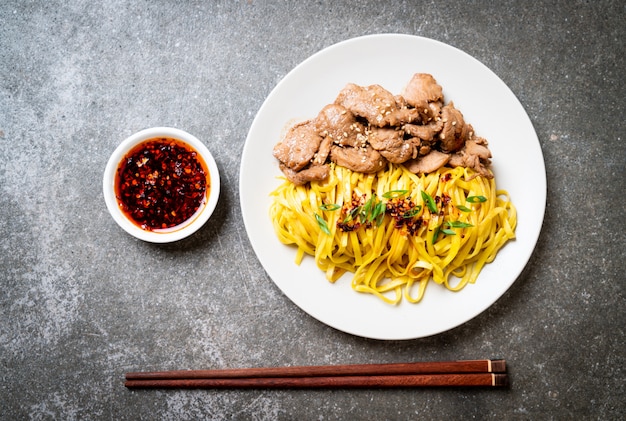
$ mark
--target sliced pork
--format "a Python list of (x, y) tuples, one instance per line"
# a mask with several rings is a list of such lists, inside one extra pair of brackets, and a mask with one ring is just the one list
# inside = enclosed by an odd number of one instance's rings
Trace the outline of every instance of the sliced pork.
[(440, 119), (424, 125), (409, 124), (405, 124), (403, 127), (404, 131), (411, 136), (416, 137), (424, 141), (432, 142), (436, 135), (440, 132), (443, 127), (443, 121)]
[(449, 164), (452, 167), (456, 167), (460, 166), (474, 169), (479, 175), (489, 178), (493, 177), (493, 173), (489, 170), (491, 153), (487, 146), (487, 142), (484, 138), (476, 137), (471, 140), (466, 141), (464, 147), (459, 151), (452, 155)]
[(398, 110), (394, 95), (379, 85), (372, 85), (363, 87), (352, 83), (348, 83), (345, 88), (341, 90), (336, 99), (335, 104), (340, 105), (351, 111), (356, 116), (364, 118), (370, 124), (374, 126), (381, 127), (386, 126), (385, 116), (393, 112)]
[(356, 116), (346, 108), (340, 105), (334, 104), (329, 104), (322, 109), (315, 120), (315, 124), (320, 135), (325, 138), (330, 138), (332, 142), (341, 146), (357, 146), (363, 144), (366, 130), (365, 126), (356, 120)]
[(300, 171), (295, 171), (280, 163), (280, 169), (287, 178), (289, 180), (296, 185), (304, 185), (309, 182), (314, 181), (323, 181), (328, 177), (330, 169), (328, 165), (312, 165)]
[(453, 106), (455, 105), (451, 102), (443, 107), (441, 114), (443, 125), (439, 138), (441, 142), (441, 150), (445, 152), (455, 152), (462, 148), (466, 141), (471, 130), (471, 127), (465, 123), (462, 113)]
[(412, 157), (414, 152), (415, 147), (410, 141), (404, 139), (404, 131), (399, 129), (389, 128), (372, 128), (369, 132), (368, 139), (371, 146), (390, 162), (395, 163), (403, 163)]
[(332, 143), (332, 139), (329, 137), (325, 137), (320, 144), (319, 150), (317, 152), (314, 156), (312, 163), (314, 165), (320, 165), (324, 164), (327, 160), (329, 156)]
[(332, 161), (339, 165), (347, 168), (353, 171), (364, 173), (375, 173), (386, 167), (387, 161), (382, 155), (368, 144), (364, 147), (342, 147), (335, 145), (331, 146), (331, 152), (330, 156)]
[(282, 141), (276, 145), (273, 150), (273, 155), (288, 168), (298, 172), (309, 164), (314, 157), (318, 150), (322, 141), (322, 137), (317, 132), (315, 125), (310, 121), (306, 121), (295, 125), (289, 128)]
[(421, 115), (425, 123), (436, 118), (443, 102), (443, 92), (442, 88), (430, 74), (420, 73), (416, 73), (405, 87), (402, 94), (408, 104), (415, 108)]
[(435, 150), (433, 150), (425, 155), (418, 158), (409, 160), (404, 164), (408, 170), (416, 174), (425, 174), (433, 172), (446, 165), (451, 158), (450, 154), (443, 153)]
[(385, 168), (388, 163), (403, 164), (412, 172), (420, 174), (432, 172), (444, 166), (454, 167), (461, 166), (474, 169), (479, 176), (493, 177), (490, 168), (491, 155), (486, 140), (475, 136), (471, 125), (465, 122), (463, 115), (451, 102), (444, 104), (443, 89), (430, 74), (418, 73), (413, 76), (400, 95), (393, 95), (379, 85), (360, 86), (352, 83), (347, 84), (339, 93), (334, 102), (324, 107), (314, 119), (294, 125), (288, 129), (283, 138), (273, 149), (274, 156), (278, 159), (280, 168), (288, 179), (297, 184), (325, 180), (329, 172), (329, 161), (361, 173), (374, 173)]

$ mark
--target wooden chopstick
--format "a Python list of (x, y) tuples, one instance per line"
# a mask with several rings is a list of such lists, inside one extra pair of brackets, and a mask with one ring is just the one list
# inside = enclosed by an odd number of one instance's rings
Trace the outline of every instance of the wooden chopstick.
[(124, 385), (128, 388), (362, 388), (375, 387), (379, 388), (400, 387), (436, 387), (453, 386), (462, 387), (479, 386), (500, 387), (508, 385), (508, 375), (503, 373), (458, 373), (456, 374), (432, 374), (398, 375), (356, 376), (292, 377), (238, 378), (173, 379), (139, 380), (127, 380)]
[(315, 366), (270, 367), (254, 368), (223, 369), (205, 370), (188, 370), (145, 372), (132, 372), (126, 373), (126, 380), (159, 379), (195, 379), (218, 378), (247, 378), (270, 377), (303, 377), (326, 376), (361, 375), (423, 374), (466, 373), (506, 373), (506, 363), (504, 359), (486, 360), (471, 360), (427, 362), (394, 363)]
[(205, 370), (188, 370), (149, 372), (130, 372), (126, 374), (125, 386), (129, 388), (311, 388), (388, 387), (445, 386), (508, 386), (508, 377), (506, 373), (506, 364), (504, 360), (467, 360), (463, 361), (344, 365), (326, 366), (306, 366)]

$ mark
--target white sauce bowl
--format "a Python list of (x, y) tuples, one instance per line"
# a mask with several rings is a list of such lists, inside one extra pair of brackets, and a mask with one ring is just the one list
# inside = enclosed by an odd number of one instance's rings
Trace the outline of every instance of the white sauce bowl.
[[(103, 179), (103, 190), (105, 202), (109, 212), (117, 224), (128, 233), (141, 240), (154, 243), (167, 243), (177, 241), (189, 236), (202, 227), (210, 217), (217, 204), (220, 191), (220, 176), (214, 159), (207, 147), (194, 136), (182, 130), (166, 127), (156, 127), (143, 130), (128, 137), (115, 149), (106, 166)], [(140, 227), (123, 212), (116, 196), (115, 182), (117, 169), (124, 158), (132, 149), (144, 142), (156, 138), (173, 138), (186, 144), (198, 153), (208, 169), (207, 186), (207, 195), (194, 215), (179, 225), (163, 230), (149, 231)]]

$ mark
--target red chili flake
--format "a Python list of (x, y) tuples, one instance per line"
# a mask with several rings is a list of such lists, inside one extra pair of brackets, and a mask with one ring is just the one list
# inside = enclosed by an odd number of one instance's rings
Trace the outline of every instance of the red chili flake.
[(116, 195), (122, 211), (141, 228), (149, 231), (174, 227), (189, 219), (198, 209), (208, 195), (209, 186), (209, 175), (205, 165), (195, 150), (181, 141), (171, 138), (154, 138), (142, 143), (130, 151), (119, 164), (116, 177)]
[(391, 216), (394, 220), (396, 229), (406, 228), (408, 234), (415, 235), (418, 230), (422, 225), (423, 221), (422, 218), (415, 218), (416, 211), (418, 210), (414, 202), (408, 198), (397, 198), (387, 202), (386, 207), (387, 214)]
[(345, 222), (347, 223), (341, 222), (337, 222), (337, 227), (343, 232), (350, 232), (358, 230), (360, 228), (361, 224), (357, 222), (352, 224)]
[[(417, 216), (421, 207), (417, 206), (410, 198), (398, 197), (386, 201), (384, 213), (390, 216), (394, 221), (394, 228), (401, 230), (410, 235), (416, 235), (418, 231), (424, 224), (423, 218)], [(350, 232), (355, 231), (361, 228), (368, 229), (375, 227), (370, 221), (362, 224), (360, 214), (365, 203), (366, 195), (359, 196), (354, 193), (350, 204), (344, 206), (341, 212), (340, 219), (337, 223), (338, 229), (343, 232)]]

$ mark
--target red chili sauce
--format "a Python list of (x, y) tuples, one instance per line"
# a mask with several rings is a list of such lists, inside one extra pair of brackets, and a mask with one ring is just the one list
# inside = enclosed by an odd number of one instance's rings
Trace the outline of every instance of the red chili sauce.
[(181, 224), (194, 215), (208, 195), (210, 188), (210, 178), (206, 165), (196, 151), (182, 141), (172, 138), (152, 138), (131, 149), (118, 166), (115, 183), (115, 192), (121, 210), (141, 228), (150, 231), (171, 228)]

